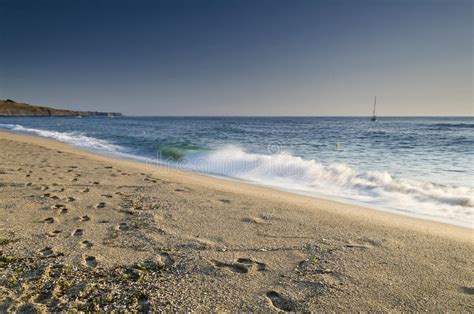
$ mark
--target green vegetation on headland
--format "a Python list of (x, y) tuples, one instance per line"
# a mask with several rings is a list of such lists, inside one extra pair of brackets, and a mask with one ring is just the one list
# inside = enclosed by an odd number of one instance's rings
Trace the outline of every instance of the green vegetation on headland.
[(43, 117), (56, 116), (79, 116), (83, 117), (100, 116), (110, 116), (108, 117), (122, 116), (122, 113), (110, 112), (80, 111), (67, 110), (63, 109), (56, 109), (48, 107), (38, 106), (21, 103), (16, 102), (10, 99), (5, 100), (0, 100), (0, 116), (23, 117), (32, 117), (39, 116)]

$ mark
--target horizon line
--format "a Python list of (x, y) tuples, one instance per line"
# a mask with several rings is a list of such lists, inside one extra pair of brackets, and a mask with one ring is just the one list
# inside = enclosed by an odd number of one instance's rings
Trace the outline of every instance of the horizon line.
[[(132, 117), (172, 117), (182, 117), (197, 118), (201, 117), (206, 118), (266, 118), (327, 118), (371, 118), (371, 115), (130, 115), (122, 114), (122, 117), (115, 117), (113, 118)], [(388, 118), (417, 117), (425, 117), (429, 118), (440, 117), (467, 118), (474, 118), (474, 114), (472, 115), (385, 115), (381, 116), (377, 115), (377, 118)]]

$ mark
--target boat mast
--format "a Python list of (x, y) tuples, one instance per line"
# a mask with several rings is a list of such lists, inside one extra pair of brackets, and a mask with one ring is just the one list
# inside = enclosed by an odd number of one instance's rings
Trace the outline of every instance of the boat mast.
[(374, 116), (375, 118), (376, 104), (376, 95), (374, 101), (373, 118)]

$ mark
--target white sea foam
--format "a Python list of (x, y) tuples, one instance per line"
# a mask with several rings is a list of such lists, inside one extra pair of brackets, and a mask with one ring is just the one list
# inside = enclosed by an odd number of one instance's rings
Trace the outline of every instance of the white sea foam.
[(50, 138), (63, 142), (76, 146), (84, 148), (97, 150), (111, 152), (116, 152), (120, 151), (120, 146), (115, 145), (107, 141), (87, 136), (82, 133), (78, 132), (60, 132), (37, 129), (31, 128), (27, 128), (20, 125), (12, 124), (0, 124), (0, 128), (8, 129), (13, 131), (26, 133), (38, 135), (38, 136)]
[(284, 152), (273, 155), (266, 155), (249, 153), (238, 147), (229, 146), (204, 154), (195, 154), (184, 160), (181, 167), (207, 173), (226, 176), (296, 192), (317, 196), (325, 196), (331, 198), (346, 199), (384, 209), (436, 220), (448, 222), (473, 228), (474, 200), (474, 189), (467, 187), (461, 187), (440, 185), (428, 182), (396, 178), (386, 172), (370, 171), (358, 171), (344, 164), (335, 164), (325, 165), (315, 160), (307, 160)]

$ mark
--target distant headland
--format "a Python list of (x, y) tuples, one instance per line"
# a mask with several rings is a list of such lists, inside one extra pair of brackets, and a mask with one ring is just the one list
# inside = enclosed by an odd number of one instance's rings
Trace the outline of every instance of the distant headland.
[(49, 117), (53, 116), (64, 117), (74, 116), (87, 117), (104, 116), (113, 117), (122, 116), (122, 113), (112, 112), (81, 111), (68, 110), (64, 109), (56, 109), (48, 107), (31, 105), (24, 103), (19, 103), (14, 101), (10, 99), (0, 100), (0, 116), (23, 117)]

